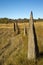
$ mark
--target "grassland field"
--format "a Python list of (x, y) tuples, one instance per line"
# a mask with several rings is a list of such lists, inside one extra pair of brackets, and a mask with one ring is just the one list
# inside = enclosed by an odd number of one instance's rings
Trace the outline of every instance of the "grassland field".
[(43, 22), (37, 22), (35, 23), (34, 23), (36, 34), (37, 35), (37, 39), (39, 50), (40, 55), (38, 59), (35, 60), (38, 62), (30, 61), (29, 61), (27, 57), (28, 49), (28, 35), (27, 33), (24, 37), (24, 33), (22, 29), (22, 33), (21, 31), (20, 34), (15, 35), (15, 32), (11, 30), (13, 29), (11, 28), (0, 28), (0, 65), (43, 65)]

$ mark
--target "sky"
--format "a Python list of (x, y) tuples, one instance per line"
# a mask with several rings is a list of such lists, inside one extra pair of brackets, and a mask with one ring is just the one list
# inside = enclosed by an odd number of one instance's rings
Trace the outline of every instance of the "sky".
[(43, 18), (43, 0), (0, 0), (0, 18), (4, 18), (7, 17), (5, 18), (15, 19), (22, 18), (20, 19), (27, 18), (29, 19), (31, 10), (33, 13), (33, 18), (39, 19), (37, 18)]

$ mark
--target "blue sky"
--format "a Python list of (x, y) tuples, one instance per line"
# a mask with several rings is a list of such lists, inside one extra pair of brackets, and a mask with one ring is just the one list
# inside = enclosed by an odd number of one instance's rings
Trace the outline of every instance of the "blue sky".
[(30, 13), (32, 9), (34, 18), (43, 18), (43, 0), (0, 0), (0, 18), (4, 18), (4, 17), (16, 19), (20, 18), (24, 19), (22, 18), (29, 18), (30, 17)]

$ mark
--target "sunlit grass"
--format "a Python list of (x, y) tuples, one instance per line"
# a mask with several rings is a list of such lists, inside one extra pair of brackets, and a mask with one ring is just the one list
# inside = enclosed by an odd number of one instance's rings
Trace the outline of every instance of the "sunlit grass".
[[(35, 63), (33, 60), (29, 61), (27, 57), (28, 49), (28, 37), (27, 33), (24, 37), (24, 32), (23, 31), (19, 34), (18, 35), (14, 35), (14, 32), (9, 31), (9, 35), (8, 32), (5, 36), (3, 35), (4, 36), (0, 38), (0, 49), (4, 47), (4, 45), (8, 44), (9, 41), (6, 39), (8, 39), (12, 42), (14, 43), (10, 43), (14, 45), (13, 47), (14, 47), (18, 44), (20, 43), (20, 46), (17, 47), (16, 51), (12, 50), (14, 51), (8, 56), (6, 60), (4, 59), (5, 60), (3, 64), (4, 65), (36, 65), (34, 64), (39, 65), (43, 65), (43, 57), (38, 57), (40, 58), (36, 59)], [(43, 24), (41, 27), (41, 24), (37, 24), (39, 23), (35, 24), (35, 28), (36, 32), (38, 45), (40, 53), (41, 52), (43, 52)], [(11, 52), (12, 48), (12, 46), (10, 50)], [(8, 31), (7, 29), (5, 32)], [(7, 51), (6, 48), (5, 50)], [(12, 35), (13, 33), (13, 37)], [(2, 31), (3, 33), (3, 30)], [(0, 36), (1, 36), (1, 35), (0, 34)], [(3, 60), (3, 59), (2, 58), (2, 60)]]

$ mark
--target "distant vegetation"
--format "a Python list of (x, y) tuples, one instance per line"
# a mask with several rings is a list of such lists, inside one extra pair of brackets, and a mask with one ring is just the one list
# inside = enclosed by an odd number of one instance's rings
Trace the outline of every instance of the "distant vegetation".
[[(9, 23), (20, 22), (29, 22), (29, 19), (23, 18), (25, 19), (19, 19), (21, 18), (17, 19), (12, 19), (4, 18), (0, 18), (0, 23), (7, 23), (5, 24)], [(43, 22), (43, 19), (37, 18), (39, 19), (34, 19), (34, 22), (41, 22), (39, 21)]]
[(12, 19), (4, 18), (0, 18), (0, 23), (12, 23), (14, 21)]
[(29, 20), (25, 18), (26, 19), (14, 19), (16, 20), (5, 18), (0, 18), (0, 23), (7, 23), (5, 24), (9, 23), (20, 22), (28, 22)]

